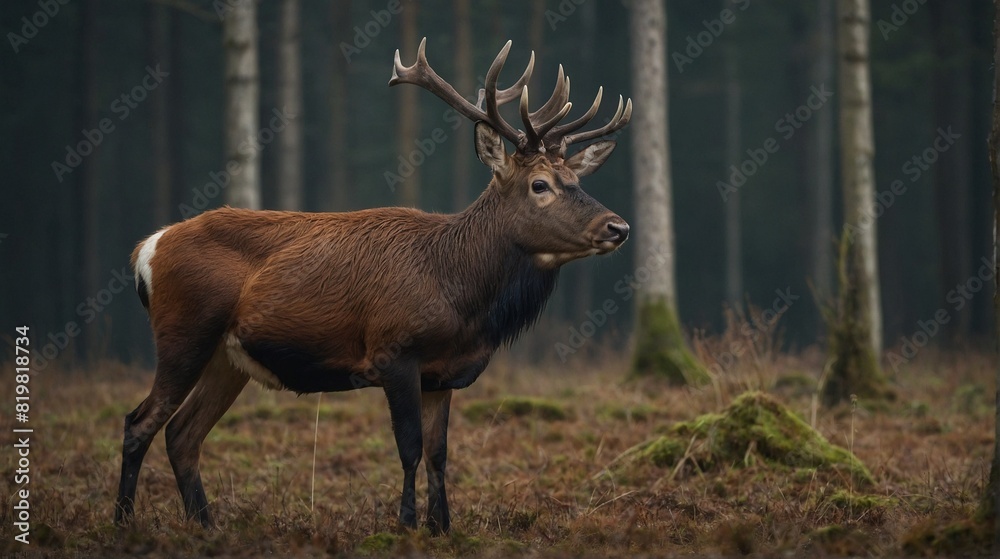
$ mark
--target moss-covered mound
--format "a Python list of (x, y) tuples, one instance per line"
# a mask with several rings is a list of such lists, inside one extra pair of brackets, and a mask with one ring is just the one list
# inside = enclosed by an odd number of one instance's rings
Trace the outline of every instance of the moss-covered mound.
[(566, 407), (559, 403), (539, 398), (523, 397), (508, 397), (500, 399), (474, 402), (465, 407), (462, 411), (463, 415), (472, 422), (502, 422), (513, 417), (526, 417), (546, 421), (557, 421), (571, 419), (571, 413)]
[(636, 347), (634, 351), (631, 375), (635, 377), (647, 376), (662, 377), (672, 384), (681, 386), (686, 385), (698, 386), (706, 384), (710, 381), (710, 376), (705, 368), (687, 347), (676, 313), (665, 300), (651, 300), (639, 306), (636, 334)]
[(843, 471), (849, 474), (853, 483), (872, 483), (871, 474), (860, 460), (850, 452), (829, 442), (818, 432), (773, 398), (761, 392), (750, 392), (739, 396), (722, 414), (707, 414), (690, 421), (675, 424), (667, 434), (633, 448), (628, 453), (632, 460), (647, 460), (660, 467), (674, 467), (683, 459), (702, 471), (718, 468), (748, 466), (759, 460), (769, 465), (793, 468), (813, 468), (817, 470)]

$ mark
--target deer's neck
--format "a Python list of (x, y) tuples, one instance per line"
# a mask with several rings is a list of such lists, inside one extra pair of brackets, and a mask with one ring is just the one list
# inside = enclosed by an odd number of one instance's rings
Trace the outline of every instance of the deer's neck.
[(448, 273), (445, 282), (446, 293), (458, 312), (473, 324), (479, 324), (494, 347), (513, 342), (518, 335), (537, 320), (555, 286), (558, 274), (558, 270), (543, 270), (536, 267), (529, 255), (512, 240), (510, 232), (511, 221), (506, 215), (498, 193), (491, 186), (470, 207), (455, 216), (444, 235), (442, 246)]

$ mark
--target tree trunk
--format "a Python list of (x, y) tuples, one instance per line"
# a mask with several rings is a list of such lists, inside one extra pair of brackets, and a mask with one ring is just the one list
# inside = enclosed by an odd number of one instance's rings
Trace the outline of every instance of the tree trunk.
[(528, 38), (531, 50), (535, 53), (535, 68), (543, 69), (541, 56), (545, 54), (544, 43), (546, 18), (545, 20), (546, 2), (542, 1), (532, 2), (530, 19), (528, 26)]
[[(970, 116), (969, 55), (968, 39), (971, 35), (969, 5), (967, 0), (953, 0), (945, 4), (936, 1), (929, 4), (934, 36), (934, 45), (937, 61), (935, 69), (933, 91), (934, 115), (934, 136), (939, 128), (954, 127), (954, 131), (964, 136), (941, 155), (934, 168), (934, 195), (940, 247), (939, 276), (943, 293), (965, 281), (973, 270), (971, 213), (969, 204), (970, 178), (970, 157), (968, 136), (971, 128)], [(953, 314), (954, 320), (947, 330), (948, 336), (955, 340), (965, 339), (971, 333), (973, 306), (968, 305)]]
[[(807, 158), (812, 177), (809, 190), (811, 231), (810, 240), (810, 275), (813, 286), (820, 296), (828, 297), (833, 295), (834, 234), (833, 215), (833, 184), (834, 176), (832, 139), (834, 135), (833, 111), (824, 109), (816, 112), (812, 138), (808, 145)], [(816, 49), (813, 55), (812, 80), (813, 84), (833, 84), (833, 63), (835, 59), (834, 26), (835, 19), (834, 0), (819, 0)], [(822, 330), (822, 320), (817, 330)]]
[(261, 204), (260, 169), (260, 147), (257, 143), (259, 93), (258, 31), (256, 17), (257, 7), (255, 1), (233, 3), (223, 19), (223, 40), (225, 55), (225, 137), (224, 149), (227, 172), (232, 168), (230, 182), (226, 189), (226, 201), (230, 206), (258, 209)]
[(643, 101), (636, 107), (631, 125), (633, 137), (632, 151), (634, 172), (636, 224), (635, 259), (638, 274), (639, 267), (645, 267), (649, 278), (642, 282), (636, 293), (637, 317), (632, 373), (639, 375), (664, 375), (672, 384), (700, 383), (707, 379), (707, 374), (686, 347), (675, 309), (674, 248), (673, 239), (667, 95), (666, 38), (666, 14), (662, 0), (632, 0), (629, 19), (632, 59), (632, 87), (634, 97)]
[[(100, 282), (100, 244), (99, 240), (100, 184), (99, 167), (101, 148), (96, 144), (91, 154), (83, 159), (77, 171), (80, 202), (77, 206), (80, 213), (80, 233), (78, 237), (77, 265), (82, 291), (80, 298), (97, 296)], [(98, 96), (99, 86), (97, 75), (97, 45), (101, 44), (97, 33), (97, 13), (99, 9), (97, 0), (84, 0), (81, 6), (80, 48), (81, 52), (81, 91), (78, 118), (79, 130), (91, 130), (98, 128), (99, 106)], [(95, 358), (99, 345), (101, 320), (97, 320), (82, 327), (82, 349), (89, 360)]]
[(182, 24), (184, 18), (174, 15), (170, 16), (169, 34), (169, 58), (171, 66), (170, 84), (160, 84), (167, 87), (167, 107), (170, 131), (169, 146), (168, 146), (172, 179), (170, 207), (168, 222), (177, 219), (181, 200), (187, 197), (189, 190), (187, 185), (184, 149), (185, 139), (189, 137), (186, 117), (187, 113), (183, 99), (185, 69), (183, 65), (184, 39)]
[[(474, 72), (472, 66), (473, 47), (469, 0), (452, 0), (455, 20), (455, 41), (454, 60), (456, 80), (455, 85), (457, 91), (475, 102), (476, 98)], [(463, 211), (469, 203), (470, 165), (472, 161), (472, 142), (465, 138), (459, 138), (454, 147), (452, 178), (452, 206), (455, 212)], [(461, 119), (458, 126), (451, 135), (462, 134), (470, 135), (470, 126), (465, 119)]]
[[(744, 293), (742, 273), (741, 222), (740, 195), (738, 191), (730, 193), (725, 202), (725, 216), (724, 220), (726, 251), (725, 261), (726, 287), (726, 299), (729, 305), (736, 310), (742, 308), (742, 300)], [(739, 79), (738, 53), (734, 46), (727, 46), (724, 53), (725, 57), (726, 138), (726, 154), (725, 161), (737, 164), (741, 159), (741, 130), (740, 126), (741, 110), (741, 87)]]
[(331, 111), (330, 132), (328, 150), (327, 183), (321, 196), (321, 209), (328, 211), (346, 211), (350, 206), (350, 184), (351, 178), (348, 133), (348, 97), (349, 67), (348, 62), (340, 47), (341, 42), (348, 43), (352, 42), (350, 24), (351, 0), (334, 0), (331, 4), (331, 28), (333, 32), (330, 55), (332, 72), (330, 102)]
[(845, 230), (841, 243), (839, 266), (839, 294), (836, 311), (832, 311), (828, 350), (832, 362), (824, 384), (824, 403), (831, 405), (855, 395), (866, 398), (883, 398), (889, 395), (877, 360), (881, 347), (881, 321), (874, 214), (874, 181), (873, 158), (874, 150), (868, 41), (870, 30), (870, 14), (868, 0), (839, 0), (839, 84), (843, 191), (845, 203)]
[[(994, 228), (993, 227), (994, 269), (994, 295), (993, 299), (994, 321), (994, 352), (1000, 350), (1000, 273), (1000, 215), (1000, 97), (1000, 67), (996, 66), (1000, 63), (1000, 0), (994, 0), (994, 79), (992, 124), (989, 137), (988, 146), (992, 183)], [(995, 398), (995, 432), (994, 449), (988, 484), (980, 504), (979, 517), (987, 521), (993, 530), (993, 546), (994, 554), (1000, 551), (1000, 472), (1000, 359), (995, 359), (995, 372), (997, 391)]]
[[(171, 222), (171, 209), (173, 198), (173, 172), (171, 166), (171, 132), (168, 100), (170, 83), (161, 83), (154, 91), (150, 92), (151, 112), (151, 122), (150, 131), (151, 137), (153, 181), (154, 192), (153, 201), (153, 222), (158, 228)], [(170, 58), (170, 15), (167, 7), (152, 2), (145, 5), (147, 31), (146, 35), (148, 63), (153, 66), (159, 65), (174, 74)]]
[[(419, 88), (406, 88), (399, 91), (399, 115), (397, 135), (397, 152), (405, 159), (416, 149), (416, 141), (420, 132)], [(414, 60), (419, 39), (417, 31), (418, 23), (418, 0), (409, 0), (403, 4), (401, 16), (401, 55), (403, 60)], [(412, 173), (398, 184), (397, 197), (399, 205), (409, 207), (418, 207), (420, 199), (420, 185), (421, 167), (414, 164)]]
[(300, 49), (300, 0), (283, 0), (281, 8), (279, 42), (279, 66), (278, 104), (282, 112), (289, 118), (284, 130), (277, 134), (278, 151), (277, 168), (278, 205), (283, 210), (303, 210), (303, 198), (302, 167), (303, 163), (302, 138), (302, 79)]
[(857, 253), (861, 267), (857, 272), (859, 292), (859, 311), (867, 316), (858, 318), (868, 327), (871, 349), (877, 357), (882, 349), (881, 301), (877, 260), (876, 222), (867, 218), (874, 215), (875, 178), (874, 173), (874, 142), (871, 86), (869, 62), (869, 37), (871, 24), (869, 0), (839, 0), (839, 79), (841, 150), (845, 221), (853, 225), (850, 250)]

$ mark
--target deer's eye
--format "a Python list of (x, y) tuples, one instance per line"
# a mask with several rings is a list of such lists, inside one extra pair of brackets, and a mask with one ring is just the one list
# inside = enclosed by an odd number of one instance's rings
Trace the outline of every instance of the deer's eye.
[(541, 194), (549, 190), (549, 186), (548, 183), (542, 180), (537, 180), (532, 183), (531, 188), (532, 186), (532, 191), (536, 194)]

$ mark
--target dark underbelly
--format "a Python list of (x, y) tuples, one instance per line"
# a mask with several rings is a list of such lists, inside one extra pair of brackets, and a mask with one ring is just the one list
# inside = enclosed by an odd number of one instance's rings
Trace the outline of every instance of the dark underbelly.
[(242, 345), (247, 354), (274, 374), (286, 389), (299, 393), (332, 392), (353, 390), (377, 385), (358, 370), (350, 368), (340, 368), (331, 366), (309, 353), (287, 345), (268, 342), (253, 342), (243, 341)]
[[(243, 341), (242, 345), (247, 354), (271, 372), (286, 389), (299, 393), (331, 392), (346, 391), (381, 385), (378, 374), (367, 374), (354, 368), (332, 366), (308, 352), (282, 343)], [(472, 384), (485, 369), (491, 359), (488, 355), (471, 361), (466, 360), (453, 370), (422, 371), (420, 388), (424, 391), (435, 391), (466, 388)]]

